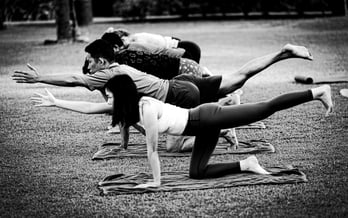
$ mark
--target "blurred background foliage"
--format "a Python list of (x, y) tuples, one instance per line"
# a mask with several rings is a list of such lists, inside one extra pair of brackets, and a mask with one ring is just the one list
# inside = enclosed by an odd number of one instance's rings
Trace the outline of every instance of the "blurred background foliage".
[[(191, 16), (206, 16), (212, 14), (219, 16), (225, 16), (229, 13), (241, 13), (246, 16), (253, 12), (258, 12), (265, 16), (269, 15), (270, 12), (280, 12), (295, 13), (300, 16), (305, 12), (309, 12), (313, 11), (325, 13), (326, 12), (331, 12), (336, 15), (344, 15), (347, 0), (102, 0), (81, 0), (85, 2), (89, 1), (92, 5), (93, 13), (94, 17), (121, 17), (131, 19), (143, 19), (149, 16), (161, 16), (176, 15), (184, 18)], [(55, 0), (0, 0), (1, 15), (0, 16), (3, 21), (43, 20), (55, 19)]]

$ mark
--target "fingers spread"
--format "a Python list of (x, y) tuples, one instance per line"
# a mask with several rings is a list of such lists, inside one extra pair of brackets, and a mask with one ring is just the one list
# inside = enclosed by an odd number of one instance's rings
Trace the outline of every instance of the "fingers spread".
[(37, 92), (33, 93), (41, 97), (46, 97), (42, 94)]
[(28, 73), (23, 71), (15, 71), (13, 75), (12, 76), (14, 77), (19, 76), (28, 75)]
[(36, 70), (33, 66), (28, 63), (27, 62), (27, 67), (31, 70), (36, 71)]

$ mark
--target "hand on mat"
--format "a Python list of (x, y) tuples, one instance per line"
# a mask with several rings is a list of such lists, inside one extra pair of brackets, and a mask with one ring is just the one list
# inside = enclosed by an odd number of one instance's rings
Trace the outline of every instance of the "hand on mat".
[(56, 98), (46, 89), (45, 88), (47, 95), (42, 94), (38, 93), (34, 93), (39, 97), (31, 97), (31, 101), (32, 101), (37, 104), (34, 106), (39, 107), (45, 107), (54, 106), (55, 104)]
[(149, 182), (147, 183), (138, 185), (133, 188), (144, 188), (155, 187), (159, 187), (160, 185), (160, 183), (158, 182)]
[(27, 66), (31, 71), (27, 72), (28, 71), (15, 71), (13, 75), (12, 74), (13, 80), (14, 80), (18, 83), (34, 83), (38, 82), (39, 75), (36, 69), (28, 63)]

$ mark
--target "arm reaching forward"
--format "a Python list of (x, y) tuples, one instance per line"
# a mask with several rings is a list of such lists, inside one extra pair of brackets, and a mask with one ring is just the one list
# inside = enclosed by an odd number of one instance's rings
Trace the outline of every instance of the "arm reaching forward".
[(151, 169), (152, 169), (153, 177), (154, 177), (154, 181), (146, 183), (147, 184), (141, 184), (134, 187), (136, 188), (159, 187), (161, 184), (161, 176), (160, 163), (157, 149), (158, 147), (158, 108), (157, 108), (149, 102), (145, 102), (143, 105), (141, 113), (143, 114), (144, 120), (144, 126), (146, 133), (147, 154)]
[(85, 81), (83, 78), (84, 75), (76, 74), (61, 74), (43, 75), (39, 74), (37, 70), (32, 66), (28, 63), (27, 66), (30, 70), (31, 71), (15, 71), (12, 77), (17, 83), (43, 83), (52, 85), (63, 86), (70, 86), (68, 87), (79, 86), (88, 87)]
[(73, 111), (86, 114), (93, 114), (108, 113), (112, 111), (112, 105), (107, 104), (106, 102), (104, 103), (97, 103), (78, 101), (72, 101), (57, 99), (46, 89), (46, 91), (47, 95), (36, 93), (35, 92), (36, 96), (30, 98), (32, 99), (30, 100), (37, 104), (34, 106), (41, 107), (48, 107), (53, 106)]

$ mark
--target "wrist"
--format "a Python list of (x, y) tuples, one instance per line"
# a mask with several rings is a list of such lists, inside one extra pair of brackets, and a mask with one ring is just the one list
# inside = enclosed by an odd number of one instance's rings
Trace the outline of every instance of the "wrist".
[(40, 76), (39, 75), (33, 78), (34, 82), (39, 83), (41, 83), (45, 80)]
[(62, 102), (58, 99), (53, 99), (52, 104), (52, 106), (60, 107), (58, 106), (62, 104), (59, 103)]

